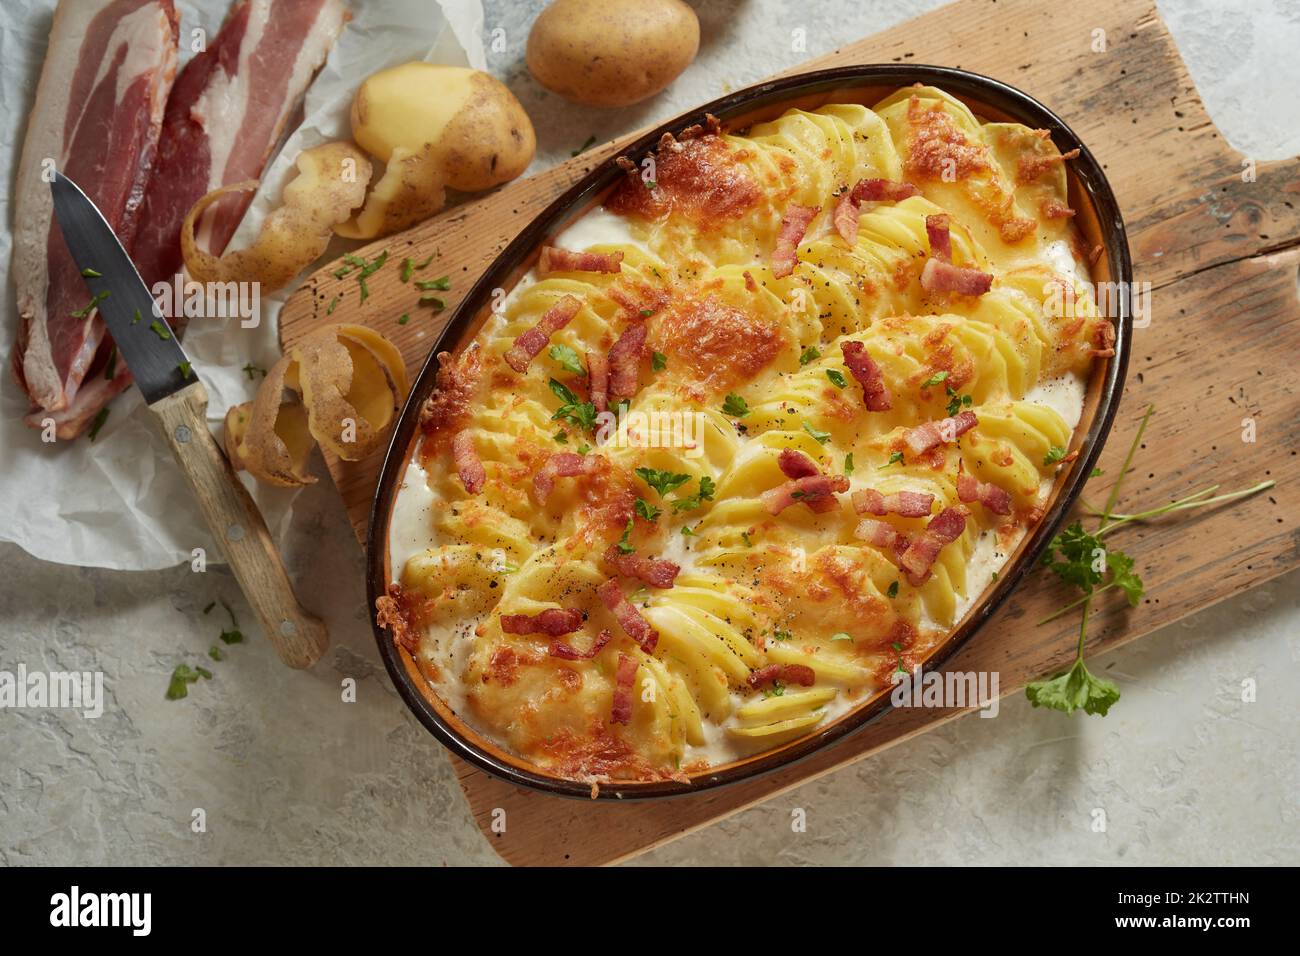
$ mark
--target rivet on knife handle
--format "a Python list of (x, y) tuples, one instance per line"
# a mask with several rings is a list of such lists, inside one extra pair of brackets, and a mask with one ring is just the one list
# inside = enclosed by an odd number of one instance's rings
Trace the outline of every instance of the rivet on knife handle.
[(256, 613), (266, 635), (285, 664), (301, 669), (316, 663), (328, 646), (328, 633), (322, 621), (300, 607), (280, 557), (260, 512), (206, 426), (207, 392), (198, 381), (149, 406), (199, 502), (208, 525), (223, 550), (248, 601)]

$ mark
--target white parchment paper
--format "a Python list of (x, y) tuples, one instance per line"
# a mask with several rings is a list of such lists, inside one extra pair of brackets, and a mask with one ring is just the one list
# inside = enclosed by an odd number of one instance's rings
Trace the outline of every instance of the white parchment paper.
[[(40, 558), (61, 563), (129, 570), (157, 569), (190, 560), (192, 549), (202, 546), (212, 561), (219, 556), (183, 478), (134, 388), (116, 399), (97, 438), (47, 444), (21, 421), (30, 404), (7, 370), (19, 322), (9, 270), (12, 241), (12, 187), (28, 116), (45, 51), (55, 0), (5, 0), (0, 7), (0, 164), (5, 180), (0, 205), (0, 341), (6, 364), (0, 375), (0, 536)], [(478, 0), (348, 0), (353, 17), (306, 97), (303, 121), (270, 167), (232, 246), (238, 247), (255, 235), (267, 212), (274, 208), (299, 152), (323, 141), (349, 137), (348, 108), (359, 81), (376, 70), (413, 59), (483, 68), (482, 10)], [(250, 399), (257, 385), (242, 370), (247, 362), (266, 369), (279, 357), (275, 319), (291, 288), (262, 300), (262, 322), (253, 330), (235, 321), (192, 319), (182, 342), (210, 394), (209, 421), (217, 429), (227, 407)], [(179, 0), (183, 61), (192, 29), (201, 27), (214, 36), (230, 4), (224, 0)], [(252, 487), (272, 532), (279, 538), (288, 527), (294, 491)], [(326, 255), (336, 255), (345, 247), (338, 242)]]

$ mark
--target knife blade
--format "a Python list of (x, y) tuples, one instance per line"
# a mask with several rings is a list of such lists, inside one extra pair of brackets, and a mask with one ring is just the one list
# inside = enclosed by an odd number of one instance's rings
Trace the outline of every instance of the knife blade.
[(325, 624), (300, 606), (261, 513), (206, 425), (207, 392), (123, 246), (95, 205), (74, 182), (56, 171), (51, 184), (55, 214), (70, 253), (92, 295), (91, 304), (103, 318), (121, 357), (131, 372), (201, 508), (207, 524), (224, 551), (235, 577), (281, 659), (292, 667), (307, 667), (316, 662), (329, 644)]
[(190, 361), (121, 243), (96, 206), (73, 181), (56, 171), (51, 185), (55, 214), (69, 251), (82, 276), (122, 358), (130, 370), (147, 403), (151, 404), (196, 381)]

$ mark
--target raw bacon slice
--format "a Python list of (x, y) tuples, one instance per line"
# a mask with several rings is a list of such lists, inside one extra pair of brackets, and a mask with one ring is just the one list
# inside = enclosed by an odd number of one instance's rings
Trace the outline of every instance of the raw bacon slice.
[(626, 598), (616, 578), (611, 578), (597, 589), (597, 595), (614, 616), (627, 635), (635, 641), (646, 654), (652, 653), (658, 641), (658, 634)]
[(461, 431), (454, 436), (452, 443), (452, 453), (454, 462), (457, 468), (459, 478), (467, 493), (475, 495), (482, 491), (486, 477), (486, 472), (474, 447), (471, 432)]
[(925, 223), (932, 257), (950, 264), (952, 257), (952, 251), (949, 218), (947, 214), (926, 215)]
[(768, 514), (777, 515), (791, 505), (802, 502), (819, 513), (834, 509), (836, 502), (833, 495), (848, 490), (849, 484), (848, 479), (842, 476), (831, 476), (819, 474), (790, 481), (762, 493), (760, 497)]
[(923, 288), (932, 292), (951, 292), (972, 296), (979, 296), (989, 291), (994, 276), (974, 269), (958, 267), (935, 258), (928, 258), (922, 271), (920, 282)]
[(636, 322), (624, 331), (611, 349), (608, 356), (609, 376), (609, 392), (615, 398), (632, 398), (639, 388), (639, 375), (647, 337), (647, 330), (644, 322)]
[(599, 470), (602, 460), (598, 455), (583, 455), (565, 452), (551, 455), (535, 475), (533, 481), (534, 494), (541, 503), (545, 503), (554, 487), (554, 482), (557, 477), (572, 477), (592, 474)]
[(539, 255), (538, 268), (539, 274), (544, 276), (553, 272), (570, 272), (619, 273), (624, 256), (622, 250), (611, 253), (577, 252), (566, 250), (551, 246), (543, 246)]
[(861, 180), (851, 189), (842, 194), (833, 216), (833, 221), (837, 231), (850, 245), (855, 244), (859, 227), (859, 211), (861, 202), (874, 201), (901, 201), (912, 196), (919, 195), (920, 190), (912, 184), (881, 179)]
[(607, 356), (595, 351), (587, 351), (586, 355), (590, 387), (590, 398), (597, 412), (602, 413), (608, 410), (608, 393), (610, 368)]
[(524, 635), (541, 634), (558, 637), (575, 632), (581, 628), (585, 618), (581, 609), (571, 608), (549, 608), (535, 615), (502, 615), (500, 621), (503, 633)]
[(1000, 515), (1010, 515), (1012, 510), (1012, 500), (1010, 494), (994, 484), (981, 482), (972, 475), (963, 473), (958, 475), (957, 484), (958, 498), (965, 503), (979, 501), (992, 513)]
[[(136, 233), (142, 199), (161, 130), (165, 104), (176, 73), (178, 19), (171, 0), (66, 0), (57, 7), (14, 186), (14, 231), (11, 269), (16, 285), (20, 327), (11, 362), (15, 377), (41, 412), (28, 421), (40, 427), (42, 418), (55, 417), (58, 438), (73, 438), (99, 408), (79, 406), (70, 416), (57, 414), (71, 407), (106, 334), (97, 312), (73, 315), (86, 307), (89, 296), (53, 216), (52, 198), (46, 174), (50, 162), (81, 186), (128, 248)], [(108, 396), (109, 389), (102, 385), (91, 397)]]
[(802, 452), (788, 448), (782, 450), (778, 458), (778, 465), (785, 476), (793, 480), (820, 474), (820, 470), (812, 459)]
[[(157, 159), (142, 210), (142, 227), (130, 252), (147, 285), (169, 280), (182, 268), (179, 237), (182, 220), (199, 197), (221, 186), (260, 178), (311, 83), (350, 16), (341, 0), (240, 0), (231, 9), (216, 37), (186, 64), (169, 99)], [(231, 195), (210, 208), (196, 224), (198, 244), (219, 256), (233, 235), (254, 195), (250, 192)]]
[(867, 351), (864, 343), (857, 341), (845, 341), (841, 346), (845, 362), (853, 376), (863, 388), (864, 404), (869, 411), (886, 411), (892, 409), (892, 397), (883, 379), (883, 373)]
[(608, 644), (612, 637), (611, 632), (607, 629), (602, 629), (590, 648), (585, 652), (581, 652), (567, 643), (560, 641), (553, 642), (549, 648), (549, 655), (566, 660), (587, 660), (592, 659)]
[(772, 274), (779, 279), (793, 274), (797, 259), (797, 248), (803, 239), (809, 224), (819, 211), (821, 207), (810, 207), (794, 204), (787, 208), (786, 213), (782, 220), (780, 229), (771, 258)]
[(635, 658), (620, 653), (616, 674), (616, 686), (614, 691), (611, 712), (611, 723), (626, 724), (630, 722), (632, 713), (632, 693), (636, 675), (639, 665)]
[(565, 295), (541, 317), (535, 325), (517, 337), (511, 347), (504, 355), (505, 362), (518, 373), (524, 373), (532, 360), (545, 348), (553, 334), (568, 324), (581, 308), (582, 301), (572, 295)]
[(904, 441), (913, 455), (920, 455), (942, 443), (951, 443), (978, 424), (978, 416), (972, 411), (963, 411), (958, 415), (940, 420), (927, 422), (908, 430), (904, 435)]
[(923, 533), (913, 540), (899, 560), (911, 585), (919, 587), (929, 579), (933, 563), (944, 546), (954, 541), (963, 533), (969, 513), (963, 506), (948, 506), (931, 520)]
[(900, 555), (907, 550), (910, 543), (908, 538), (901, 534), (888, 523), (871, 518), (864, 518), (857, 527), (854, 533), (856, 537), (884, 550), (893, 552)]
[(933, 494), (910, 491), (902, 491), (889, 494), (883, 494), (875, 489), (863, 488), (854, 492), (852, 497), (855, 510), (860, 514), (869, 513), (880, 516), (892, 513), (904, 517), (927, 517), (931, 512), (935, 496)]
[(615, 546), (611, 546), (604, 554), (604, 561), (622, 576), (639, 579), (646, 584), (658, 588), (671, 588), (680, 569), (679, 565), (668, 560), (650, 558), (632, 553), (623, 553)]
[(812, 668), (806, 665), (798, 664), (768, 664), (756, 670), (752, 671), (748, 678), (749, 685), (754, 688), (758, 688), (779, 679), (788, 684), (797, 684), (803, 686), (811, 686), (815, 683), (816, 675)]

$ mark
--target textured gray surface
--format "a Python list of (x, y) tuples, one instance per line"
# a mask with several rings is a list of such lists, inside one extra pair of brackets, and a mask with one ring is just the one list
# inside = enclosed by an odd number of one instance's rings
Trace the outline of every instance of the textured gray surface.
[[(328, 618), (335, 642), (325, 661), (308, 675), (287, 671), (261, 637), (226, 570), (122, 574), (42, 564), (9, 545), (0, 549), (0, 669), (103, 669), (108, 697), (104, 717), (93, 721), (62, 711), (0, 711), (0, 863), (492, 863), (498, 860), (476, 831), (443, 752), (409, 715), (382, 672), (365, 619), (361, 559), (328, 479), (305, 493), (296, 511), (290, 562), (305, 602)], [(1110, 655), (1100, 663), (1125, 696), (1105, 720), (1034, 711), (1018, 696), (1004, 703), (999, 718), (961, 720), (643, 857), (644, 863), (1186, 863), (1300, 863), (1296, 687), (1300, 682), (1300, 574), (1293, 574)], [(926, 2), (788, 4), (770, 0), (700, 3), (705, 38), (699, 60), (669, 92), (642, 108), (608, 113), (575, 108), (539, 90), (522, 69), (522, 43), (541, 2), (507, 3), (487, 3), (487, 29), (500, 26), (511, 49), (488, 60), (522, 98), (540, 131), (539, 167), (564, 157), (592, 134), (604, 139), (663, 117), (936, 5)], [(1160, 4), (1217, 124), (1233, 144), (1262, 160), (1300, 151), (1299, 4), (1189, 2)], [(217, 664), (205, 657), (224, 621), (201, 610), (218, 596), (230, 600), (251, 635)], [(208, 664), (216, 675), (176, 703), (163, 700), (168, 674), (180, 662)], [(807, 29), (807, 52), (790, 50), (790, 29)], [(1258, 702), (1241, 702), (1242, 680), (1258, 682)], [(357, 702), (342, 701), (343, 679), (356, 679)], [(195, 807), (206, 811), (206, 833), (191, 832)], [(807, 832), (791, 832), (795, 809), (806, 812)], [(1093, 832), (1098, 809), (1105, 812), (1106, 832)]]

